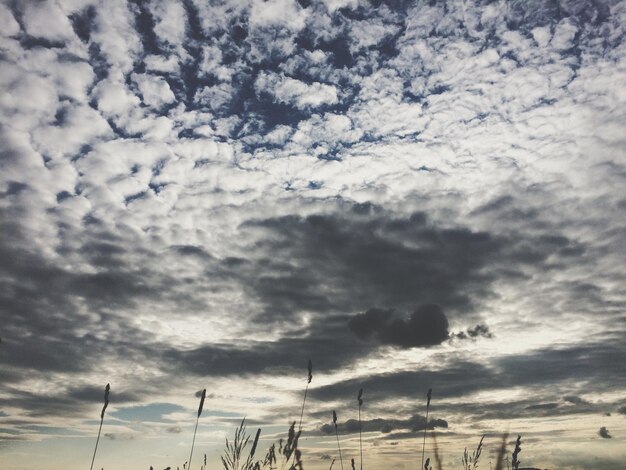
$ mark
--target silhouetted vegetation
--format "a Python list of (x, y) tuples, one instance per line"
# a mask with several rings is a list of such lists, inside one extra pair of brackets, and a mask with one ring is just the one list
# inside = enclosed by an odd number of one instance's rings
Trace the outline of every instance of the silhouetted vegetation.
[[(226, 438), (225, 447), (220, 458), (223, 470), (303, 470), (303, 457), (298, 445), (302, 430), (302, 425), (308, 389), (312, 379), (312, 361), (308, 361), (308, 372), (300, 418), (297, 432), (295, 420), (289, 427), (286, 439), (281, 439), (270, 445), (263, 459), (256, 456), (262, 429), (257, 430), (248, 452), (251, 436), (247, 431), (245, 417), (235, 431), (232, 441)], [(426, 457), (425, 446), (429, 424), (428, 419), (433, 390), (429, 388), (426, 397), (426, 412), (422, 448), (422, 469), (432, 470), (431, 457), (434, 461), (436, 470), (442, 470), (443, 464), (435, 431), (431, 432), (433, 456)], [(498, 449), (495, 470), (504, 470), (505, 461), (508, 470), (520, 470), (521, 434), (516, 437), (514, 450), (511, 454), (511, 468), (509, 464), (506, 452), (508, 433), (504, 433)], [(483, 435), (474, 451), (470, 454), (466, 447), (461, 458), (462, 470), (478, 470), (481, 456), (483, 451), (485, 435)], [(190, 470), (199, 420), (201, 416), (206, 396), (206, 388), (200, 394), (200, 401), (197, 413), (189, 460), (182, 465), (183, 470)], [(363, 457), (361, 411), (363, 404), (363, 388), (357, 393), (359, 436), (360, 470), (364, 468)], [(104, 403), (100, 416), (100, 425), (90, 469), (93, 469), (104, 418), (109, 402), (110, 384), (105, 387)], [(338, 459), (343, 470), (343, 457), (339, 438), (337, 413), (333, 410), (332, 417), (337, 445)], [(201, 470), (207, 470), (207, 457), (205, 452)], [(350, 458), (351, 470), (356, 470), (355, 458)], [(333, 457), (329, 469), (332, 470), (337, 458)], [(173, 470), (169, 466), (163, 470)], [(151, 465), (149, 470), (154, 470)]]

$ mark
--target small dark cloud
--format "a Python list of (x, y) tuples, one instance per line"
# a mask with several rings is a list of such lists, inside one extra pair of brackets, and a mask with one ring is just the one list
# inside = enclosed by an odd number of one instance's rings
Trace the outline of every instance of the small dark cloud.
[(604, 426), (599, 429), (598, 434), (601, 437), (605, 439), (610, 439), (614, 436), (611, 436), (609, 430), (605, 427)]
[(478, 214), (490, 212), (495, 211), (500, 211), (505, 208), (510, 207), (514, 201), (513, 197), (509, 195), (500, 196), (478, 208), (472, 213)]
[(526, 407), (526, 410), (551, 410), (555, 409), (559, 407), (559, 403), (542, 403), (540, 404), (530, 405)]
[(177, 434), (181, 433), (181, 428), (178, 426), (171, 426), (166, 428), (166, 432), (172, 434)]
[[(426, 426), (426, 417), (419, 415), (415, 415), (405, 420), (397, 419), (386, 419), (380, 418), (369, 420), (362, 420), (361, 424), (363, 432), (379, 432), (387, 434), (397, 430), (409, 430), (414, 432), (426, 429), (444, 428), (448, 428), (448, 422), (443, 419), (430, 419)], [(339, 434), (353, 434), (359, 432), (359, 421), (352, 419), (337, 424), (337, 430)], [(335, 434), (335, 427), (333, 423), (328, 423), (321, 426), (318, 431), (322, 434)]]
[(182, 255), (192, 256), (196, 256), (200, 258), (208, 258), (211, 256), (202, 248), (197, 246), (191, 245), (177, 245), (172, 247), (176, 252)]
[(431, 346), (440, 344), (448, 338), (448, 321), (440, 306), (433, 304), (427, 304), (419, 307), (413, 312), (408, 320), (396, 317), (393, 310), (371, 309), (350, 319), (349, 326), (352, 332), (360, 338), (366, 340), (373, 340), (381, 344), (397, 346), (404, 348), (421, 347)]
[(462, 340), (469, 339), (476, 339), (480, 337), (485, 338), (493, 338), (493, 335), (490, 330), (488, 326), (483, 324), (477, 324), (477, 325), (464, 331), (457, 333), (452, 333), (451, 337)]
[(564, 401), (576, 405), (583, 405), (588, 406), (586, 405), (591, 405), (591, 403), (584, 399), (576, 395), (567, 395), (563, 397)]
[(479, 324), (474, 327), (467, 330), (467, 333), (470, 338), (474, 338), (481, 337), (489, 338), (493, 337), (493, 336), (489, 329), (487, 325), (481, 324)]
[(626, 406), (620, 406), (622, 407), (618, 408), (618, 412), (619, 414), (626, 415)]

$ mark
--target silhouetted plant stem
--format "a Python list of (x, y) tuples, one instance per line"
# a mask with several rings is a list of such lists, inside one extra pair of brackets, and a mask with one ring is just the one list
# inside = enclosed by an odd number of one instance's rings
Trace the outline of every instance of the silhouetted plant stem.
[(195, 445), (195, 441), (198, 424), (199, 418), (197, 418), (194, 430), (193, 441), (192, 439), (192, 444), (189, 461), (189, 465), (191, 465), (191, 461), (193, 453), (193, 450)]
[(343, 463), (340, 445), (338, 434), (337, 416), (335, 411), (333, 411), (333, 422), (335, 426), (336, 436), (340, 461), (341, 466), (342, 470), (343, 470)]
[(360, 470), (363, 470), (363, 460), (362, 437), (362, 430), (361, 413), (361, 409), (363, 402), (362, 396), (363, 392), (363, 391), (362, 387), (359, 391), (357, 399), (358, 401), (358, 410), (359, 430), (359, 434), (360, 456)]
[(312, 379), (312, 362), (310, 359), (308, 362), (308, 377), (307, 384), (305, 388), (305, 392), (302, 406), (301, 410), (301, 414), (299, 423), (299, 427), (298, 429), (300, 433), (302, 430), (302, 423), (304, 410), (308, 391), (309, 384), (311, 383)]
[[(498, 450), (496, 463), (495, 470), (503, 470), (504, 466), (503, 463), (505, 459), (504, 458), (506, 454), (506, 447), (508, 435), (508, 432), (503, 434), (500, 446)], [(506, 461), (508, 469), (508, 455)]]
[(93, 470), (93, 467), (101, 433), (105, 411), (109, 403), (110, 384), (107, 384), (105, 388), (104, 403), (101, 413), (101, 422), (100, 422), (98, 434), (94, 451), (90, 468), (90, 470)]
[(94, 463), (97, 450), (103, 422), (102, 418), (101, 420), (97, 437), (97, 439), (93, 455), (91, 464), (90, 469), (91, 470), (93, 469), (93, 465)]
[(433, 430), (431, 434), (433, 440), (434, 446), (434, 454), (436, 466), (437, 470), (442, 470), (443, 467), (441, 457), (439, 453), (438, 444), (435, 431)]
[(429, 388), (427, 394), (427, 400), (426, 415), (423, 439), (422, 458), (421, 467), (423, 468), (424, 467), (424, 463), (425, 445), (426, 434), (428, 423), (429, 407), (431, 399), (432, 393), (432, 388)]
[(199, 419), (199, 418), (202, 412), (203, 406), (206, 396), (206, 389), (203, 389), (199, 406), (197, 414), (197, 417), (194, 432), (192, 443), (191, 451), (190, 454), (188, 470), (190, 470), (191, 466), (193, 452), (195, 444), (195, 441)]

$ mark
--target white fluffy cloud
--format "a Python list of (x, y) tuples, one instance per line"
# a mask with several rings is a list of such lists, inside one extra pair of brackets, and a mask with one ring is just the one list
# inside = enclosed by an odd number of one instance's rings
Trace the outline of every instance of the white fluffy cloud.
[(260, 74), (255, 83), (255, 87), (257, 94), (264, 93), (268, 93), (272, 95), (276, 101), (281, 103), (290, 104), (300, 109), (313, 108), (328, 104), (336, 104), (338, 101), (338, 92), (336, 87), (317, 82), (308, 84), (301, 81), (283, 75), (273, 74)]
[(132, 112), (132, 108), (138, 107), (140, 99), (127, 89), (125, 85), (119, 82), (105, 81), (101, 81), (94, 90), (94, 95), (97, 99), (98, 107), (105, 115), (119, 115)]
[(155, 18), (155, 23), (154, 32), (159, 40), (165, 42), (174, 47), (181, 47), (185, 36), (187, 19), (185, 10), (182, 3), (177, 0), (156, 0), (150, 3), (152, 13)]
[(134, 74), (133, 78), (138, 87), (143, 99), (144, 104), (157, 108), (174, 101), (175, 97), (168, 84), (163, 78), (150, 75), (151, 74)]
[(62, 10), (53, 1), (44, 1), (40, 3), (30, 3), (26, 5), (23, 17), (26, 32), (30, 35), (39, 38), (47, 39), (53, 41), (58, 40), (62, 41), (72, 38), (74, 34), (69, 20)]
[(0, 34), (3, 36), (13, 36), (19, 34), (20, 28), (11, 11), (6, 5), (0, 3)]
[(306, 11), (300, 7), (297, 1), (291, 0), (274, 0), (266, 1), (254, 0), (252, 4), (250, 12), (249, 23), (252, 28), (283, 27), (295, 32), (301, 30), (305, 25)]

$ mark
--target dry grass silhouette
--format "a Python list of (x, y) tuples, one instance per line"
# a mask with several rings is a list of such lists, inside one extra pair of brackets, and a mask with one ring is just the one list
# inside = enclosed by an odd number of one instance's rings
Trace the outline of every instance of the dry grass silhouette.
[[(312, 380), (312, 361), (308, 361), (308, 372), (300, 418), (297, 432), (295, 421), (290, 425), (286, 439), (281, 439), (270, 446), (262, 459), (256, 457), (261, 431), (260, 427), (253, 438), (247, 433), (245, 417), (236, 429), (232, 442), (226, 437), (224, 450), (220, 458), (223, 470), (303, 470), (303, 457), (298, 445), (302, 430), (302, 425), (308, 390)], [(429, 426), (428, 418), (432, 395), (432, 389), (428, 389), (422, 443), (422, 469), (432, 470), (431, 461), (432, 457), (436, 470), (442, 470), (443, 464), (435, 431), (431, 433), (433, 445), (431, 456), (425, 457), (425, 448), (427, 433)], [(463, 470), (478, 470), (481, 456), (484, 449), (484, 434), (472, 454), (465, 449), (461, 459)], [(183, 470), (190, 470), (192, 461), (199, 420), (201, 416), (206, 397), (206, 388), (201, 392), (189, 460), (182, 465)], [(92, 470), (95, 461), (105, 413), (109, 404), (110, 384), (105, 386), (104, 402), (100, 416), (100, 425), (90, 468)], [(504, 470), (505, 456), (508, 469), (507, 445), (508, 433), (504, 433), (498, 448), (495, 470)], [(360, 469), (364, 469), (361, 411), (363, 403), (363, 388), (360, 388), (357, 395), (359, 432)], [(520, 470), (521, 435), (518, 435), (515, 444), (515, 448), (511, 455), (512, 470)], [(344, 469), (342, 452), (339, 438), (337, 413), (333, 410), (332, 420), (334, 426), (339, 460), (342, 470)], [(201, 470), (207, 470), (207, 456), (205, 452)], [(351, 470), (356, 470), (356, 463), (354, 457), (350, 460)], [(337, 459), (333, 458), (329, 468), (332, 469)], [(164, 470), (173, 470), (169, 466)], [(250, 443), (250, 451), (246, 452)]]

